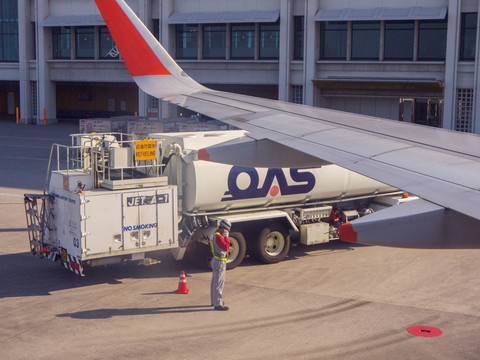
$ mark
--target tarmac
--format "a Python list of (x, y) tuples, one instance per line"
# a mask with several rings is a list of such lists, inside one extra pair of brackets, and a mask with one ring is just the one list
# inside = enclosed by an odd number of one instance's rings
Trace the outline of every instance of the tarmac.
[[(9, 122), (0, 123), (0, 358), (5, 359), (186, 359), (423, 359), (480, 359), (480, 250), (420, 250), (365, 246), (334, 242), (324, 245), (293, 247), (286, 261), (267, 266), (247, 257), (241, 266), (228, 272), (224, 295), (229, 312), (212, 311), (209, 294), (211, 273), (207, 270), (164, 256), (161, 263), (147, 267), (131, 264), (90, 269), (85, 277), (79, 277), (56, 263), (30, 255), (23, 202), (23, 193), (42, 193), (51, 143), (70, 144), (69, 133), (79, 132), (76, 123), (43, 126), (19, 125)], [(180, 271), (185, 271), (189, 294), (175, 294), (179, 281)], [(407, 331), (412, 326), (421, 326), (417, 336)], [(430, 329), (440, 329), (441, 335), (432, 337), (418, 335), (439, 335)]]

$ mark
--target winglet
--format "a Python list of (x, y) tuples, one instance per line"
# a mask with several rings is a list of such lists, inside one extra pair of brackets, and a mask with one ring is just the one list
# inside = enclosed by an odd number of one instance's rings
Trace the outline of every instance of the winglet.
[[(361, 244), (409, 248), (464, 248), (468, 242), (460, 235), (452, 237), (452, 241), (448, 243), (446, 235), (451, 231), (455, 232), (461, 225), (454, 223), (453, 215), (446, 215), (446, 209), (422, 199), (413, 199), (413, 200), (389, 207), (343, 224), (339, 228), (339, 240)], [(446, 224), (453, 223), (453, 230), (449, 230)]]
[(132, 77), (148, 75), (170, 75), (170, 73), (161, 62), (159, 58), (152, 49), (152, 44), (155, 40), (150, 32), (141, 24), (135, 23), (135, 17), (132, 21), (131, 9), (123, 7), (116, 0), (96, 0), (96, 3), (113, 37), (132, 76)]
[(142, 90), (151, 95), (158, 98), (164, 98), (182, 94), (190, 94), (205, 88), (185, 74), (182, 70), (126, 3), (122, 0), (95, 0), (98, 8), (114, 40), (131, 75)]

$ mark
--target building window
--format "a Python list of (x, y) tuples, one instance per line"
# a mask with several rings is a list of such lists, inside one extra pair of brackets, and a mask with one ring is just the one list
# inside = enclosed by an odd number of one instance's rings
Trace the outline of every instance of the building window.
[(279, 22), (276, 23), (272, 24), (260, 24), (260, 50), (259, 55), (260, 59), (279, 59), (279, 43), (280, 37)]
[(212, 25), (205, 25), (203, 29), (203, 58), (208, 59), (226, 59), (226, 24), (214, 24)]
[(99, 40), (100, 50), (99, 55), (101, 59), (119, 59), (119, 52), (117, 47), (107, 27), (99, 27), (99, 34), (100, 42)]
[(471, 61), (475, 60), (476, 44), (477, 23), (478, 13), (462, 13), (461, 28), (460, 51), (460, 60), (464, 60)]
[(150, 108), (155, 109), (156, 109), (158, 113), (158, 111), (160, 107), (160, 99), (157, 98), (152, 96), (149, 96), (150, 102)]
[(176, 26), (176, 59), (198, 59), (198, 24), (181, 24)]
[(19, 62), (19, 49), (18, 26), (18, 0), (1, 0), (0, 3), (0, 62)]
[(79, 27), (75, 29), (76, 35), (76, 58), (81, 59), (94, 59), (95, 55), (94, 26), (90, 27)]
[(294, 60), (303, 60), (304, 56), (304, 16), (294, 16)]
[(152, 33), (156, 39), (160, 41), (160, 27), (159, 29), (160, 24), (159, 19), (153, 19), (152, 22), (153, 22), (153, 26)]
[(346, 59), (347, 37), (347, 31), (348, 29), (347, 22), (322, 22), (320, 25), (320, 59), (333, 59), (344, 60)]
[(418, 54), (418, 60), (441, 60), (445, 60), (446, 54), (447, 20), (424, 20), (419, 22)]
[(443, 100), (422, 98), (415, 99), (414, 118), (414, 123), (424, 125), (435, 127), (441, 127), (441, 122), (443, 110)]
[(52, 30), (53, 54), (53, 59), (71, 59), (71, 27), (53, 27)]
[(362, 22), (352, 22), (352, 59), (359, 60), (379, 60), (380, 33), (380, 22), (376, 21), (364, 21)]
[(255, 51), (255, 24), (231, 24), (231, 59), (254, 59)]
[(457, 89), (456, 113), (455, 122), (455, 130), (463, 132), (473, 132), (473, 126), (472, 122), (473, 116), (473, 96), (474, 92), (473, 89)]
[[(37, 46), (36, 41), (32, 41), (33, 49), (33, 59), (36, 60), (36, 58), (37, 50), (36, 52)], [(32, 26), (32, 34), (31, 32), (32, 39), (36, 39), (36, 26)]]
[(385, 60), (413, 60), (414, 28), (414, 21), (386, 21), (385, 26), (384, 57)]

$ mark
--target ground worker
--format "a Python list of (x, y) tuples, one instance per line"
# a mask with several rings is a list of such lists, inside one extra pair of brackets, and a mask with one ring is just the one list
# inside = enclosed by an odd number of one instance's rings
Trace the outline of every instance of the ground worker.
[(216, 230), (210, 243), (213, 257), (210, 263), (212, 270), (211, 293), (211, 303), (214, 307), (215, 310), (228, 310), (228, 307), (224, 305), (223, 297), (222, 296), (225, 280), (226, 271), (227, 253), (230, 247), (229, 236), (229, 232), (232, 224), (226, 219), (222, 219), (217, 230)]

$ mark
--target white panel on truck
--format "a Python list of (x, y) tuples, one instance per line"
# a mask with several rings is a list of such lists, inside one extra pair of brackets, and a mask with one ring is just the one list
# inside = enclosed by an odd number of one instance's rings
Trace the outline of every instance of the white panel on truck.
[(163, 245), (169, 245), (175, 241), (176, 212), (174, 204), (176, 195), (173, 187), (166, 187), (159, 189), (155, 189), (131, 192), (123, 194), (122, 204), (123, 214), (123, 234), (125, 249), (130, 249)]
[(122, 231), (122, 224), (121, 193), (117, 193), (109, 191), (93, 191), (85, 194), (84, 215), (85, 220), (84, 239), (84, 247), (87, 255), (101, 254), (118, 252), (123, 250), (121, 237)]

